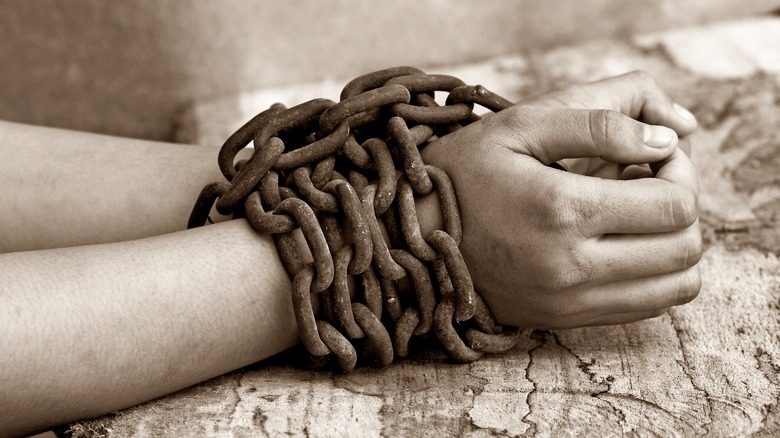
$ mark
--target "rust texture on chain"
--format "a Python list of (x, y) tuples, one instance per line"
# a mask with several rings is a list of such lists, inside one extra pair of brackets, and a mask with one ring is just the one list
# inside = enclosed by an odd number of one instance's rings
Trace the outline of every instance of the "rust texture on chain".
[[(245, 218), (258, 232), (272, 234), (284, 267), (292, 279), (292, 303), (302, 344), (317, 364), (337, 363), (346, 372), (364, 361), (384, 368), (396, 357), (408, 357), (415, 338), (437, 337), (450, 357), (457, 362), (471, 362), (486, 353), (499, 353), (515, 346), (518, 329), (497, 326), (484, 300), (476, 292), (459, 247), (463, 232), (455, 190), (446, 172), (423, 162), (421, 150), (442, 136), (482, 118), (474, 112), (475, 105), (497, 113), (512, 103), (479, 85), (471, 86), (452, 76), (427, 74), (413, 67), (396, 67), (361, 76), (346, 84), (338, 102), (318, 98), (290, 108), (278, 103), (254, 117), (227, 139), (218, 156), (218, 164), (226, 180), (209, 183), (199, 195), (188, 222), (188, 229), (209, 223), (212, 210), (237, 218)], [(415, 198), (433, 192), (439, 197), (444, 228), (424, 235), (417, 218)], [(237, 160), (238, 153), (252, 143), (254, 151), (248, 160)], [(434, 97), (436, 93), (447, 93), (446, 103), (440, 106)], [(301, 254), (301, 235), (311, 254)]]

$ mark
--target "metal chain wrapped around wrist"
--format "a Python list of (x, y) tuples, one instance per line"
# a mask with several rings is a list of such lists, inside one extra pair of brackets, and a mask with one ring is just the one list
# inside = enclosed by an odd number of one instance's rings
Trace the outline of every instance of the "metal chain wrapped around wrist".
[[(423, 163), (420, 150), (439, 137), (481, 118), (472, 112), (475, 103), (497, 113), (512, 103), (480, 86), (469, 86), (453, 76), (425, 74), (413, 67), (396, 67), (361, 76), (346, 84), (338, 103), (325, 99), (315, 99), (288, 109), (276, 103), (250, 120), (224, 142), (217, 161), (226, 180), (209, 184), (201, 191), (189, 219), (188, 228), (204, 226), (214, 205), (220, 214), (245, 217), (257, 231), (272, 234), (282, 262), (293, 279), (292, 301), (302, 343), (312, 356), (335, 357), (343, 370), (351, 370), (357, 363), (356, 346), (372, 357), (377, 366), (388, 366), (395, 356), (406, 357), (412, 336), (427, 336), (432, 330), (453, 360), (470, 363), (485, 353), (497, 353), (514, 347), (517, 330), (497, 327), (488, 308), (475, 290), (459, 248), (462, 232), (455, 190), (445, 171)], [(440, 200), (445, 228), (422, 236), (413, 198), (436, 190)], [(300, 228), (313, 258), (313, 263), (303, 264), (291, 233)], [(415, 293), (399, 296), (395, 282), (408, 275)], [(236, 162), (236, 155), (252, 141), (256, 150), (249, 160)], [(321, 295), (322, 310), (317, 318), (311, 304), (309, 293)], [(435, 103), (434, 92), (449, 92), (445, 106)], [(392, 249), (387, 246), (379, 222), (385, 223)], [(353, 278), (356, 292), (351, 296), (349, 276)]]

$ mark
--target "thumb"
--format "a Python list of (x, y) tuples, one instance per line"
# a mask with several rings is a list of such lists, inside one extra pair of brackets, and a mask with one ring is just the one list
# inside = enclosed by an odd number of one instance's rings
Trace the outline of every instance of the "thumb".
[(676, 148), (679, 139), (674, 130), (663, 126), (644, 124), (616, 111), (600, 109), (596, 110), (587, 110), (530, 106), (515, 106), (501, 112), (495, 119), (510, 133), (503, 145), (516, 152), (532, 156), (546, 165), (567, 158), (600, 158), (606, 161), (624, 164), (638, 164), (658, 162), (670, 156)]
[(639, 70), (622, 75), (584, 84), (574, 84), (522, 101), (524, 105), (576, 108), (586, 109), (597, 108), (616, 110), (634, 119), (656, 125), (662, 125), (672, 128), (681, 136), (689, 135), (697, 128), (697, 122), (695, 116), (682, 106), (674, 102), (661, 88), (657, 82), (650, 74)]

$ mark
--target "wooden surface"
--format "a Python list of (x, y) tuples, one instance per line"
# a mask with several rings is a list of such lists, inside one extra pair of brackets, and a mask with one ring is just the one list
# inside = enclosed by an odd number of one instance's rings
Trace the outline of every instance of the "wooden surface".
[[(362, 369), (346, 374), (300, 369), (291, 355), (283, 355), (155, 401), (105, 417), (70, 425), (72, 436), (290, 436), (562, 436), (676, 436), (780, 436), (780, 166), (780, 19), (769, 18), (641, 36), (625, 41), (599, 41), (537, 53), (527, 53), (441, 71), (461, 74), (468, 83), (479, 82), (514, 99), (566, 83), (587, 81), (639, 68), (652, 72), (666, 90), (696, 113), (702, 129), (693, 136), (693, 158), (700, 173), (702, 192), (700, 201), (706, 249), (701, 263), (703, 286), (698, 299), (655, 319), (622, 326), (556, 331), (526, 330), (516, 348), (507, 354), (486, 357), (470, 365), (449, 364), (440, 350), (426, 348), (384, 370)], [(224, 136), (224, 125), (209, 125), (217, 110), (229, 108), (238, 123), (269, 103), (262, 101), (280, 90), (265, 91), (196, 104), (188, 115), (190, 134)], [(328, 90), (326, 83), (310, 87)]]

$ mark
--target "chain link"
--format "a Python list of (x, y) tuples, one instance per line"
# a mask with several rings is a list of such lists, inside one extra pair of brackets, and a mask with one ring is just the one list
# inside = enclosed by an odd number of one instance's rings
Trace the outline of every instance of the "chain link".
[[(325, 99), (315, 99), (291, 108), (276, 103), (250, 120), (226, 140), (217, 159), (225, 180), (206, 185), (198, 197), (188, 223), (188, 229), (210, 222), (209, 214), (213, 207), (221, 214), (245, 218), (259, 232), (272, 234), (283, 265), (293, 279), (292, 302), (302, 344), (311, 355), (321, 358), (335, 357), (342, 370), (354, 369), (360, 357), (370, 357), (378, 367), (388, 366), (395, 357), (407, 357), (415, 337), (425, 337), (434, 332), (453, 361), (470, 362), (487, 353), (498, 353), (512, 348), (517, 340), (517, 329), (497, 326), (484, 300), (475, 292), (471, 277), (458, 247), (463, 235), (455, 190), (445, 171), (424, 163), (420, 151), (435, 139), (481, 118), (473, 112), (475, 104), (495, 112), (507, 108), (512, 103), (482, 87), (466, 85), (460, 79), (446, 75), (430, 75), (412, 67), (396, 67), (361, 76), (345, 85), (338, 103)], [(423, 237), (417, 217), (414, 197), (437, 192), (445, 227)], [(314, 262), (305, 264), (297, 249), (295, 233), (300, 229)], [(256, 149), (249, 160), (236, 160), (236, 156), (252, 142)], [(447, 92), (446, 104), (440, 107), (434, 99), (435, 92)], [(320, 294), (320, 308), (313, 308), (311, 294)], [(411, 290), (399, 294), (399, 287)]]

